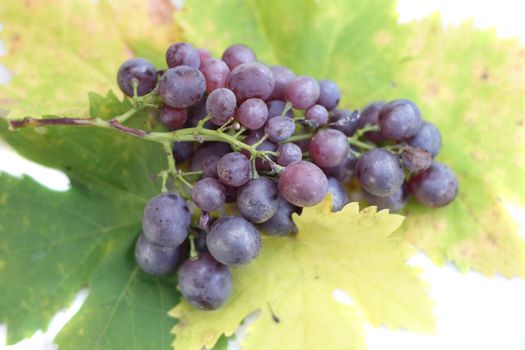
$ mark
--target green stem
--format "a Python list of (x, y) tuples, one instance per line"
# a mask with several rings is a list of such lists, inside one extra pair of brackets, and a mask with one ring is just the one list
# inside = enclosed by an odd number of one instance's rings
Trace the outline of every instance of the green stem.
[(369, 150), (377, 148), (377, 147), (368, 143), (364, 142), (358, 140), (353, 137), (346, 138), (351, 146), (352, 145), (357, 147), (363, 150)]
[(296, 135), (292, 136), (285, 141), (288, 142), (293, 142), (298, 141), (305, 140), (309, 139), (313, 137), (313, 134), (302, 134), (300, 135)]
[(139, 109), (137, 108), (132, 108), (125, 113), (118, 116), (114, 117), (114, 121), (115, 120), (122, 124), (126, 121), (132, 116), (137, 113)]

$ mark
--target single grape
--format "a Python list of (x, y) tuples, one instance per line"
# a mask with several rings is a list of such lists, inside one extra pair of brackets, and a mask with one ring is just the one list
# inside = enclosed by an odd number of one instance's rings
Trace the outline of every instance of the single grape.
[[(194, 106), (188, 108), (188, 115), (186, 125), (186, 127), (196, 127), (201, 120), (205, 118), (208, 114), (207, 107), (206, 109), (207, 96), (205, 96)], [(209, 129), (216, 129), (218, 126), (215, 125), (208, 120), (204, 123), (203, 127)]]
[(128, 96), (133, 97), (134, 93), (133, 86), (133, 81), (136, 81), (137, 85), (137, 95), (141, 96), (145, 95), (153, 90), (157, 84), (157, 75), (155, 67), (148, 61), (142, 58), (132, 58), (122, 64), (117, 74), (117, 78), (118, 84), (123, 93)]
[(421, 113), (416, 105), (411, 101), (403, 99), (399, 99), (386, 103), (380, 110), (378, 118), (379, 122), (381, 135), (388, 140), (400, 141), (416, 134), (422, 125)]
[[(357, 123), (358, 128), (361, 129), (368, 125), (370, 126), (374, 126), (378, 125), (378, 121), (379, 113), (385, 102), (380, 101), (376, 101), (369, 104), (363, 109)], [(369, 131), (364, 134), (364, 137), (368, 140), (377, 143), (383, 142), (385, 140), (379, 131)]]
[(431, 153), (432, 157), (434, 157), (439, 153), (441, 146), (441, 136), (439, 130), (432, 124), (428, 122), (423, 122), (423, 125), (416, 134), (409, 138), (407, 142), (410, 146), (420, 148), (427, 151)]
[(244, 218), (253, 223), (259, 223), (269, 220), (275, 213), (278, 206), (278, 190), (272, 181), (265, 177), (261, 177), (250, 181), (239, 189), (237, 196), (237, 207)]
[(400, 189), (404, 181), (404, 173), (399, 158), (390, 152), (382, 148), (378, 148), (365, 152), (358, 161), (356, 168), (357, 176), (363, 189), (373, 195), (382, 197), (391, 195)]
[(150, 275), (157, 276), (167, 275), (175, 272), (182, 262), (189, 257), (190, 249), (190, 245), (188, 239), (184, 240), (181, 244), (176, 247), (165, 247), (154, 244), (148, 241), (142, 233), (136, 242), (135, 251), (135, 258), (138, 264), (143, 271)]
[(351, 111), (343, 109), (334, 109), (331, 112), (330, 124), (329, 122), (330, 127), (338, 130), (342, 132), (347, 136), (352, 136), (356, 131), (358, 127), (358, 122), (360, 115), (358, 110)]
[(301, 207), (307, 207), (316, 205), (323, 200), (327, 193), (328, 189), (328, 182), (326, 176), (320, 168), (314, 164), (306, 161), (300, 161), (289, 164), (284, 171), (280, 173), (279, 184), (279, 190), (281, 194), (286, 200), (295, 205)]
[(190, 171), (202, 171), (204, 177), (217, 177), (217, 164), (220, 158), (226, 154), (231, 152), (231, 148), (228, 144), (219, 142), (217, 143), (208, 143), (204, 145), (195, 152), (191, 160)]
[(275, 82), (274, 88), (272, 93), (269, 99), (272, 100), (280, 100), (284, 99), (284, 90), (286, 86), (289, 82), (295, 78), (295, 73), (286, 67), (277, 65), (270, 68), (273, 74)]
[(188, 235), (188, 230), (191, 220), (191, 215), (185, 201), (180, 196), (170, 193), (163, 193), (152, 198), (147, 204), (144, 210), (143, 221), (143, 232), (146, 238), (151, 243), (167, 247), (176, 247), (182, 243)]
[(319, 83), (314, 79), (308, 76), (299, 76), (290, 81), (285, 88), (285, 99), (291, 103), (294, 108), (304, 110), (310, 107), (316, 103), (320, 95), (320, 90)]
[(200, 69), (204, 76), (206, 81), (206, 91), (209, 95), (213, 91), (217, 89), (226, 87), (228, 79), (230, 74), (230, 70), (224, 61), (219, 59), (211, 58), (201, 64), (201, 68)]
[(260, 229), (260, 231), (268, 235), (277, 236), (282, 236), (289, 235), (298, 233), (297, 227), (293, 221), (292, 216), (293, 213), (300, 213), (301, 209), (292, 205), (281, 196), (279, 196), (279, 201), (277, 210), (275, 214), (268, 220), (256, 226)]
[(453, 201), (457, 194), (458, 190), (458, 181), (456, 176), (452, 170), (443, 164), (434, 161), (433, 164), (425, 171), (411, 177), (409, 183), (409, 189), (411, 194), (413, 194), (417, 201), (426, 206), (435, 208), (444, 206)]
[(345, 189), (339, 181), (332, 177), (328, 177), (328, 193), (330, 193), (332, 197), (332, 206), (331, 211), (334, 212), (340, 211), (345, 205), (349, 203), (349, 199)]
[(240, 265), (248, 263), (256, 257), (259, 253), (262, 245), (260, 233), (255, 226), (243, 218), (234, 216), (223, 216), (216, 221), (212, 226), (207, 236), (207, 246), (210, 253), (216, 260), (226, 265)]
[(204, 211), (211, 211), (219, 209), (225, 202), (225, 190), (222, 184), (214, 178), (210, 177), (205, 177), (194, 184), (192, 191), (192, 200), (198, 208)]
[[(261, 151), (269, 151), (273, 152), (277, 151), (278, 146), (274, 143), (268, 140), (264, 140), (260, 145), (256, 147), (256, 150)], [(259, 157), (256, 160), (256, 170), (272, 170), (271, 163)], [(258, 142), (259, 142), (262, 136), (258, 133), (254, 133), (246, 137), (243, 142), (249, 145), (253, 145)], [(250, 153), (245, 150), (242, 152), (246, 157), (250, 157)], [(273, 155), (269, 155), (269, 160), (275, 161), (275, 157)]]
[(237, 113), (237, 120), (245, 127), (251, 130), (256, 130), (262, 127), (266, 122), (268, 118), (268, 108), (266, 104), (263, 100), (256, 98), (250, 98), (243, 102), (240, 106)]
[(209, 95), (207, 99), (206, 106), (207, 110), (211, 117), (211, 122), (216, 125), (222, 125), (227, 122), (230, 118), (234, 116), (237, 104), (236, 99), (234, 93), (230, 90), (226, 88), (218, 88)]
[(321, 167), (334, 167), (340, 164), (345, 158), (349, 152), (349, 145), (346, 136), (341, 131), (334, 129), (325, 129), (317, 132), (310, 141), (309, 152), (310, 150), (310, 156), (315, 164)]
[(293, 143), (287, 142), (279, 145), (278, 150), (278, 155), (276, 159), (277, 164), (282, 166), (286, 166), (294, 162), (302, 160), (302, 152), (299, 146)]
[(194, 237), (194, 244), (196, 251), (201, 253), (208, 252), (207, 246), (206, 243), (207, 232), (206, 231), (196, 227), (192, 227), (192, 233)]
[(237, 152), (233, 152), (225, 155), (220, 159), (217, 165), (217, 171), (219, 179), (223, 184), (235, 187), (241, 186), (248, 182), (250, 178), (251, 167), (250, 160), (246, 156), (241, 153)]
[(197, 50), (201, 64), (201, 65), (209, 59), (213, 58), (212, 57), (211, 54), (207, 48), (197, 48)]
[(338, 104), (340, 99), (340, 90), (338, 86), (333, 81), (327, 80), (319, 80), (320, 91), (320, 95), (317, 104), (324, 106), (327, 110), (331, 110), (335, 108)]
[(188, 142), (182, 141), (180, 142), (174, 142), (172, 147), (172, 151), (176, 164), (181, 164), (188, 160), (192, 157), (193, 153), (193, 147), (194, 143), (192, 142)]
[(226, 302), (232, 293), (232, 276), (227, 266), (217, 262), (209, 253), (201, 253), (197, 259), (186, 260), (179, 270), (178, 277), (178, 285), (182, 295), (190, 304), (199, 309), (204, 310), (213, 310), (218, 308)]
[(245, 63), (252, 62), (256, 62), (256, 56), (252, 49), (244, 45), (240, 44), (232, 45), (225, 50), (223, 54), (222, 59), (228, 66), (232, 70), (238, 66)]
[(183, 65), (188, 66), (199, 69), (201, 62), (200, 57), (198, 52), (192, 45), (185, 43), (177, 43), (172, 45), (167, 49), (166, 54), (166, 61), (169, 68), (173, 68), (177, 66), (181, 66)]
[(230, 75), (228, 83), (228, 87), (235, 93), (238, 103), (241, 103), (250, 98), (259, 98), (265, 101), (271, 94), (274, 87), (274, 78), (271, 70), (266, 65), (256, 62), (249, 62), (240, 65), (233, 69)]
[(264, 130), (270, 140), (278, 143), (286, 140), (294, 134), (295, 130), (295, 123), (292, 118), (286, 117), (275, 117), (267, 121), (266, 125)]
[[(274, 118), (274, 117), (278, 116), (282, 116), (282, 114), (285, 108), (286, 104), (286, 102), (279, 100), (273, 100), (269, 102), (268, 101), (267, 107), (268, 105), (268, 119)], [(283, 115), (290, 118), (294, 118), (293, 111), (291, 108), (287, 110), (287, 112)]]
[(414, 174), (418, 173), (427, 169), (431, 166), (432, 162), (432, 155), (428, 152), (420, 148), (414, 148), (409, 145), (405, 145), (400, 155), (403, 163), (404, 169), (406, 169), (409, 173)]
[(311, 107), (307, 109), (305, 115), (305, 119), (310, 122), (310, 123), (313, 127), (317, 128), (324, 125), (328, 123), (329, 118), (329, 114), (325, 107), (321, 106), (323, 105), (316, 104)]
[(357, 159), (349, 152), (344, 159), (340, 164), (334, 167), (322, 168), (326, 175), (336, 178), (339, 181), (344, 183), (353, 180), (355, 176)]
[(186, 122), (187, 118), (187, 109), (182, 109), (174, 108), (167, 105), (163, 105), (158, 116), (158, 120), (171, 131), (177, 130), (182, 128)]
[(362, 191), (363, 196), (366, 201), (370, 205), (376, 206), (379, 210), (388, 209), (392, 212), (398, 212), (406, 206), (407, 202), (408, 195), (408, 191), (406, 183), (404, 183), (401, 188), (390, 196), (382, 197), (375, 196), (363, 190)]
[(185, 108), (190, 107), (198, 103), (204, 96), (206, 88), (205, 78), (199, 70), (195, 68), (187, 66), (177, 66), (177, 67), (169, 69), (163, 74), (160, 80), (158, 91), (165, 104), (175, 108)]

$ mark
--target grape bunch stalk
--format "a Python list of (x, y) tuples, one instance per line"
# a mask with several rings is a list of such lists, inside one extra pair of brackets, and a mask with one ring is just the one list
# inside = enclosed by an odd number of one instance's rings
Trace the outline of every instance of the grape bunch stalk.
[[(441, 135), (436, 126), (424, 120), (418, 107), (409, 100), (399, 99), (388, 102), (372, 102), (361, 111), (338, 108), (341, 92), (335, 82), (296, 74), (285, 66), (269, 66), (259, 61), (251, 48), (238, 44), (228, 47), (220, 59), (212, 57), (208, 50), (185, 43), (175, 43), (166, 50), (167, 70), (158, 70), (144, 58), (132, 58), (123, 63), (117, 74), (118, 86), (133, 104), (130, 110), (109, 120), (90, 118), (25, 119), (9, 121), (12, 128), (59, 125), (86, 126), (110, 129), (162, 144), (168, 166), (158, 174), (162, 182), (162, 193), (149, 200), (144, 210), (142, 231), (136, 243), (135, 254), (137, 264), (148, 274), (159, 276), (178, 272), (178, 286), (185, 299), (196, 308), (210, 310), (220, 308), (232, 294), (233, 284), (230, 268), (249, 263), (257, 257), (262, 247), (262, 234), (277, 236), (295, 235), (297, 231), (293, 215), (301, 215), (302, 208), (317, 205), (330, 193), (332, 200), (332, 211), (340, 211), (349, 201), (348, 190), (359, 188), (361, 198), (381, 209), (398, 211), (405, 207), (409, 194), (419, 203), (432, 208), (442, 207), (454, 200), (458, 191), (458, 181), (452, 169), (434, 159), (441, 149)], [(135, 129), (124, 123), (140, 110), (146, 110), (165, 131)]]

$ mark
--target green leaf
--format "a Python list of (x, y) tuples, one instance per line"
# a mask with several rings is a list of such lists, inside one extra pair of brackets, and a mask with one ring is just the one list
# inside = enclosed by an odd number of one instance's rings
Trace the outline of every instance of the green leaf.
[(254, 47), (259, 58), (270, 64), (288, 65), (297, 73), (335, 80), (342, 89), (342, 105), (351, 108), (361, 108), (370, 101), (403, 97), (414, 100), (421, 107), (425, 118), (437, 124), (443, 134), (444, 146), (437, 159), (451, 166), (457, 172), (461, 192), (453, 204), (443, 209), (433, 210), (412, 203), (406, 211), (407, 219), (399, 234), (425, 251), (438, 263), (451, 260), (464, 270), (473, 268), (490, 275), (497, 272), (507, 276), (525, 276), (525, 243), (518, 234), (518, 227), (504, 208), (503, 200), (525, 205), (525, 143), (524, 130), (525, 100), (525, 72), (524, 49), (515, 41), (498, 40), (493, 31), (475, 31), (470, 23), (444, 31), (438, 17), (403, 25), (397, 25), (393, 1), (338, 0), (325, 2), (295, 0), (275, 1), (253, 0), (249, 1), (219, 0), (208, 2), (189, 0), (185, 11), (177, 16), (188, 41), (208, 47), (217, 55), (233, 42), (246, 43)]

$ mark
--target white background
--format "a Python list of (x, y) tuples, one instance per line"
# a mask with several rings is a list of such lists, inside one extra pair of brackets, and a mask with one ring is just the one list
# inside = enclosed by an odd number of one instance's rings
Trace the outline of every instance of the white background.
[[(525, 350), (525, 280), (519, 279), (508, 280), (498, 277), (490, 279), (474, 272), (462, 275), (451, 265), (439, 268), (432, 264), (422, 253), (410, 259), (409, 263), (424, 269), (423, 278), (431, 285), (431, 297), (435, 303), (435, 313), (437, 320), (437, 333), (433, 336), (421, 335), (366, 326), (368, 349), (373, 350), (395, 349), (412, 350), (432, 350), (436, 349), (459, 350)], [(518, 37), (525, 45), (525, 0), (399, 0), (398, 10), (401, 22), (419, 19), (435, 11), (441, 11), (444, 26), (455, 24), (472, 17), (476, 25), (481, 28), (496, 27), (499, 37)], [(4, 144), (0, 144), (0, 170), (18, 176), (29, 174), (43, 184), (57, 190), (67, 190), (70, 182), (62, 173), (36, 165), (19, 157)], [(5, 346), (6, 326), (0, 325), (0, 349), (18, 350), (27, 349), (35, 350), (54, 349), (53, 338), (73, 315), (77, 312), (88, 295), (88, 290), (81, 290), (70, 308), (59, 312), (51, 322), (47, 330), (38, 330), (33, 337), (12, 346)], [(512, 215), (522, 225), (521, 235), (525, 240), (525, 209), (508, 206)], [(0, 66), (0, 84), (9, 83), (9, 73), (5, 67)], [(352, 302), (337, 290), (333, 296), (343, 302)], [(0, 41), (0, 55), (8, 54)], [(237, 342), (231, 342), (230, 349), (238, 348)], [(240, 329), (239, 337), (245, 336), (246, 329)]]

